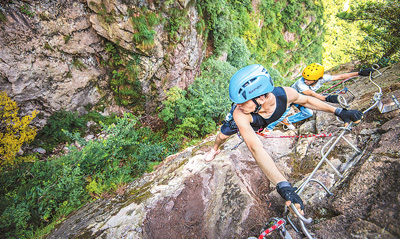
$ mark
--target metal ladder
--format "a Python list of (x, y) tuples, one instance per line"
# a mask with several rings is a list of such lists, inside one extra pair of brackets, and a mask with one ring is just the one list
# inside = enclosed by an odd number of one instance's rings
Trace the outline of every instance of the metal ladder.
[[(329, 154), (335, 147), (341, 138), (354, 149), (358, 153), (362, 152), (347, 139), (344, 136), (347, 131), (351, 132), (351, 128), (354, 122), (350, 122), (346, 127), (342, 127), (342, 131), (337, 138), (333, 137), (322, 147), (321, 152), (322, 157), (318, 164), (312, 172), (296, 191), (299, 196), (310, 182), (315, 182), (322, 186), (325, 191), (330, 195), (333, 195), (325, 185), (321, 182), (313, 178), (314, 175), (321, 166), (325, 161), (341, 179), (343, 176), (336, 168), (327, 158)], [(374, 94), (373, 99), (374, 103), (367, 109), (363, 111), (363, 115), (364, 114), (374, 108), (380, 102), (382, 95), (382, 91), (381, 87), (372, 80), (373, 79), (383, 74), (379, 70), (379, 65), (375, 64), (371, 67), (380, 74), (373, 77), (371, 73), (369, 77), (370, 82), (376, 86), (379, 91)], [(309, 224), (312, 222), (312, 218), (306, 218), (302, 215), (300, 213), (294, 205), (293, 202), (290, 206), (292, 210), (296, 215), (300, 224), (302, 231), (309, 239), (313, 239), (312, 235), (310, 234), (305, 225), (305, 224)], [(288, 214), (287, 215), (287, 219), (294, 229), (298, 232), (299, 231), (290, 218)], [(285, 214), (288, 213), (288, 208), (285, 205)], [(325, 149), (330, 145), (331, 145), (327, 151), (325, 153)], [(332, 140), (334, 142), (331, 144)], [(348, 169), (352, 167), (351, 165)]]

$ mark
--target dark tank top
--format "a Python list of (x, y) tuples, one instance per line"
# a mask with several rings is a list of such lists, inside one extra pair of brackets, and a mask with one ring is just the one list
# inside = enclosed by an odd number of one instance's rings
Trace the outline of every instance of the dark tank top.
[[(258, 131), (263, 129), (273, 122), (279, 119), (283, 115), (287, 108), (287, 98), (286, 93), (282, 87), (275, 87), (271, 93), (276, 97), (276, 108), (272, 115), (267, 119), (256, 113), (251, 113), (253, 121), (254, 122), (250, 123), (250, 124), (254, 131)], [(234, 111), (236, 107), (236, 104), (232, 104), (231, 110), (226, 117), (221, 128), (221, 132), (225, 135), (232, 135), (238, 132), (238, 128), (232, 117)]]
[(287, 109), (287, 97), (286, 93), (282, 87), (275, 87), (271, 93), (276, 97), (276, 108), (272, 115), (268, 118), (264, 118), (260, 115), (256, 113), (251, 113), (253, 120), (251, 124), (252, 128), (257, 127), (264, 128), (273, 122), (279, 119)]

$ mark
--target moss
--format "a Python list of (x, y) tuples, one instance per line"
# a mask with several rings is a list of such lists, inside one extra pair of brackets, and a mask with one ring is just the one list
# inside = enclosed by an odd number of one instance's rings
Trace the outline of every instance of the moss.
[(132, 201), (136, 203), (137, 204), (139, 204), (149, 198), (153, 195), (150, 191), (145, 191), (145, 192), (140, 194), (135, 197), (134, 197)]
[(64, 35), (64, 43), (67, 44), (72, 37), (70, 35), (66, 35), (65, 37)]
[(26, 4), (25, 4), (20, 7), (20, 11), (26, 15), (32, 18), (33, 16), (34, 18), (34, 13), (30, 11), (30, 7)]
[(305, 157), (301, 160), (297, 160), (301, 157), (296, 153), (293, 153), (290, 157), (289, 163), (288, 163), (293, 169), (293, 171), (292, 176), (294, 180), (298, 180), (302, 179), (305, 175), (312, 172), (315, 167), (318, 163), (318, 161), (312, 157)]
[(46, 42), (44, 45), (44, 49), (52, 51), (54, 51), (54, 50), (49, 43)]
[(178, 164), (178, 166), (173, 170), (175, 170), (181, 167), (189, 161), (188, 157), (187, 159), (184, 160)]
[(139, 204), (149, 198), (153, 195), (150, 191), (150, 189), (151, 185), (155, 182), (151, 181), (149, 181), (141, 187), (134, 189), (129, 192), (129, 195), (127, 200), (123, 202), (121, 207), (124, 207), (132, 202), (134, 202), (137, 204)]
[(339, 214), (335, 212), (332, 210), (325, 208), (318, 208), (314, 215), (313, 220), (314, 218), (314, 223), (317, 224), (324, 221), (328, 220), (339, 215)]
[(174, 175), (170, 174), (168, 176), (163, 178), (163, 180), (158, 184), (161, 185), (167, 185), (170, 181), (173, 176)]
[(6, 18), (2, 10), (0, 8), (0, 24), (2, 22), (6, 22)]
[(73, 59), (72, 66), (73, 66), (79, 70), (82, 71), (83, 69), (87, 69), (87, 66), (78, 59)]
[(192, 151), (191, 157), (193, 157), (196, 153), (199, 150), (209, 146), (213, 146), (214, 145), (214, 141), (211, 141), (204, 143), (196, 146)]
[(189, 160), (187, 157), (184, 161), (183, 159), (182, 161), (175, 164), (166, 172), (165, 171), (165, 175), (167, 175), (175, 171), (187, 163)]
[(102, 234), (103, 234), (102, 237), (103, 239), (106, 235), (102, 233), (106, 230), (104, 229), (105, 230), (100, 230), (96, 232), (93, 235), (93, 232), (89, 229), (90, 230), (86, 230), (81, 234), (74, 238), (79, 239), (84, 239), (97, 238)]
[(71, 71), (68, 71), (65, 76), (65, 78), (72, 78), (72, 74)]

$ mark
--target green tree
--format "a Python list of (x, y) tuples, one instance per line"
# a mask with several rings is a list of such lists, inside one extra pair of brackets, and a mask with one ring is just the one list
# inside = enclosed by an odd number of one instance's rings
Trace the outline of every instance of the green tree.
[(327, 70), (335, 66), (349, 62), (353, 60), (352, 54), (348, 54), (347, 50), (357, 45), (364, 37), (365, 33), (361, 31), (357, 25), (346, 21), (336, 16), (340, 12), (348, 10), (348, 1), (344, 0), (336, 0), (334, 1), (323, 1), (324, 11), (324, 22), (323, 26), (324, 30), (324, 37), (322, 45), (324, 49), (322, 55), (322, 63)]
[(250, 52), (247, 47), (245, 40), (241, 38), (236, 37), (232, 39), (231, 50), (231, 51), (227, 56), (227, 61), (233, 66), (240, 69), (241, 68), (247, 65), (250, 57)]
[(189, 86), (188, 90), (183, 90), (176, 87), (171, 89), (167, 94), (167, 100), (163, 102), (164, 108), (159, 116), (166, 124), (168, 128), (170, 139), (175, 140), (179, 140), (182, 144), (185, 139), (192, 139), (204, 136), (214, 131), (229, 109), (230, 101), (228, 97), (228, 86), (230, 77), (238, 70), (228, 63), (211, 59), (203, 64), (202, 76), (197, 78), (193, 84)]
[(343, 19), (352, 23), (356, 22), (366, 35), (357, 48), (353, 48), (350, 52), (364, 63), (386, 63), (400, 60), (400, 3), (396, 0), (375, 0), (362, 3), (355, 2), (350, 8), (350, 11), (340, 13), (338, 16)]

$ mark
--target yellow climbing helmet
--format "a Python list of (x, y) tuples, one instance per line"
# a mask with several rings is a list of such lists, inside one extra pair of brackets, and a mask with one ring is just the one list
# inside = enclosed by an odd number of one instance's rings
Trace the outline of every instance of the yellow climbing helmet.
[(307, 79), (305, 80), (315, 81), (320, 79), (324, 74), (324, 67), (320, 64), (316, 63), (312, 63), (305, 68), (302, 73), (303, 78)]

